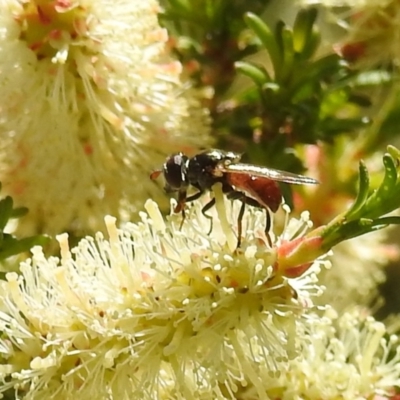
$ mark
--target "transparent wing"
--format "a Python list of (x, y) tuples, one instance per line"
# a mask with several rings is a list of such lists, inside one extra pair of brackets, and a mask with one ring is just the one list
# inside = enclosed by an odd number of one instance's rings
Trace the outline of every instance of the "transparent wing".
[(277, 181), (294, 184), (318, 184), (319, 182), (313, 178), (271, 168), (241, 163), (235, 163), (237, 164), (224, 165), (220, 165), (216, 168), (222, 172), (242, 174), (247, 174), (255, 176), (262, 178), (267, 178), (272, 180)]

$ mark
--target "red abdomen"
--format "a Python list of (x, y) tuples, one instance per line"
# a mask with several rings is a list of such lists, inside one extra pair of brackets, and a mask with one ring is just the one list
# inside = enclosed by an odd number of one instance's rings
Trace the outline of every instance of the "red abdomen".
[(275, 213), (278, 209), (282, 201), (282, 194), (279, 186), (277, 182), (266, 178), (256, 177), (248, 174), (232, 173), (226, 173), (227, 180), (229, 184), (239, 191), (242, 191), (250, 197), (259, 202), (261, 206), (269, 209)]

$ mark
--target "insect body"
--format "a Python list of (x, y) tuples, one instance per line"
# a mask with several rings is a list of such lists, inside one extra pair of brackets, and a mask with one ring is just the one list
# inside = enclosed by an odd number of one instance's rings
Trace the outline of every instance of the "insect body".
[[(241, 155), (216, 149), (212, 149), (200, 153), (191, 158), (181, 153), (174, 154), (168, 157), (161, 170), (154, 171), (151, 175), (151, 179), (156, 179), (162, 172), (165, 179), (165, 192), (178, 192), (178, 202), (173, 212), (182, 212), (183, 222), (185, 217), (185, 203), (193, 201), (199, 198), (207, 191), (211, 191), (214, 184), (221, 183), (223, 192), (230, 199), (236, 199), (242, 202), (238, 217), (238, 242), (236, 246), (240, 247), (242, 231), (242, 220), (246, 204), (266, 210), (266, 224), (265, 231), (269, 240), (268, 232), (271, 226), (269, 210), (274, 213), (278, 210), (282, 200), (282, 194), (278, 182), (297, 184), (318, 184), (316, 180), (308, 177), (265, 167), (248, 164), (240, 163)], [(215, 203), (215, 199), (213, 199), (203, 207), (202, 212), (206, 217), (212, 219), (206, 213)], [(190, 185), (199, 191), (192, 195), (186, 196)]]

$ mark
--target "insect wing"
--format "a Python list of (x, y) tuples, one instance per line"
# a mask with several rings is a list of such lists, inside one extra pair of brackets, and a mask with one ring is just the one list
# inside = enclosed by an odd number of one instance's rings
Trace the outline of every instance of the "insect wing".
[(256, 200), (259, 205), (270, 210), (275, 213), (278, 209), (282, 201), (282, 196), (280, 188), (276, 181), (263, 177), (259, 177), (253, 176), (247, 173), (226, 173), (226, 178), (229, 184), (233, 186), (237, 190), (243, 192), (250, 197)]
[(266, 167), (252, 165), (250, 164), (239, 163), (235, 164), (223, 165), (219, 166), (220, 171), (227, 173), (236, 174), (247, 174), (251, 175), (255, 177), (266, 178), (271, 180), (276, 181), (293, 184), (318, 184), (319, 182), (312, 178), (305, 176)]

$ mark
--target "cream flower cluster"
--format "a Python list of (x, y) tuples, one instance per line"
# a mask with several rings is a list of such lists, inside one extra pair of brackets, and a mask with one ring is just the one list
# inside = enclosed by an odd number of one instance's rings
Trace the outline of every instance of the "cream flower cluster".
[[(359, 308), (353, 308), (339, 315), (331, 309), (317, 318), (310, 318), (306, 327), (307, 331), (297, 333), (299, 341), (302, 347), (300, 355), (287, 363), (277, 376), (270, 378), (265, 370), (261, 374), (268, 382), (266, 390), (269, 396), (259, 398), (278, 398), (284, 400), (303, 400), (336, 399), (351, 400), (374, 399), (378, 400), (396, 399), (396, 389), (400, 382), (400, 357), (399, 338), (395, 335), (388, 335), (385, 326), (368, 315)], [(248, 399), (257, 398), (255, 389), (250, 387), (243, 398)]]
[(356, 305), (362, 305), (367, 306), (376, 301), (379, 291), (377, 286), (385, 281), (385, 268), (391, 259), (395, 258), (398, 249), (393, 249), (384, 241), (387, 240), (387, 229), (364, 235), (341, 243), (335, 247), (331, 261), (334, 267), (322, 270), (319, 276), (319, 282), (328, 288), (317, 300), (317, 304), (329, 304), (334, 307), (337, 312), (342, 311)]
[(235, 249), (238, 208), (222, 198), (222, 193), (216, 189), (217, 205), (210, 234), (209, 219), (201, 214), (201, 201), (191, 207), (181, 229), (181, 215), (172, 215), (164, 220), (155, 202), (148, 201), (141, 216), (142, 222), (117, 229), (115, 218), (106, 217), (108, 240), (102, 234), (82, 240), (76, 248), (70, 249), (65, 234), (58, 236), (62, 256), (46, 258), (41, 248), (33, 248), (31, 259), (21, 264), (21, 276), (10, 272), (0, 288), (0, 323), (1, 391), (16, 391), (17, 398), (32, 399), (60, 398), (65, 399), (272, 399), (371, 398), (375, 394), (386, 395), (399, 383), (398, 354), (393, 352), (398, 338), (384, 339), (384, 326), (357, 314), (345, 314), (339, 318), (329, 307), (325, 310), (313, 306), (313, 298), (322, 292), (317, 283), (318, 274), (327, 261), (317, 260), (301, 277), (289, 279), (278, 275), (274, 266), (278, 247), (289, 240), (299, 239), (310, 225), (307, 214), (289, 221), (281, 234), (271, 237), (274, 246), (270, 248), (263, 232), (264, 213), (258, 210), (246, 210), (243, 221), (244, 235), (241, 248)]
[(207, 144), (208, 117), (192, 90), (180, 78), (181, 64), (172, 58), (168, 51), (166, 30), (160, 27), (158, 21), (159, 3), (155, 0), (0, 0), (0, 178), (4, 191), (11, 195), (18, 205), (28, 206), (30, 212), (19, 228), (21, 234), (44, 232), (55, 234), (67, 230), (101, 230), (104, 215), (111, 214), (126, 218), (151, 194), (155, 195), (159, 189), (148, 178), (149, 172), (161, 164), (169, 153)]
[[(102, 234), (82, 240), (76, 248), (69, 250), (66, 234), (59, 236), (61, 258), (45, 258), (41, 248), (34, 248), (32, 259), (21, 264), (21, 276), (10, 272), (1, 289), (0, 329), (4, 332), (0, 344), (2, 389), (16, 388), (20, 397), (44, 399), (52, 397), (89, 399), (114, 398), (152, 399), (159, 398), (223, 398), (249, 382), (260, 394), (264, 392), (264, 384), (256, 372), (261, 366), (272, 375), (278, 374), (284, 364), (297, 355), (296, 333), (305, 320), (302, 313), (312, 306), (311, 297), (319, 291), (312, 271), (302, 278), (289, 280), (274, 276), (275, 251), (267, 246), (262, 230), (263, 212), (247, 213), (245, 220), (246, 238), (241, 249), (231, 251), (229, 240), (234, 233), (231, 227), (236, 225), (236, 210), (226, 217), (227, 227), (215, 217), (212, 233), (207, 235), (209, 220), (201, 214), (200, 204), (195, 205), (180, 231), (180, 216), (173, 216), (165, 223), (155, 203), (150, 201), (145, 204), (148, 214), (142, 213), (142, 223), (128, 225), (122, 230), (117, 230), (114, 217), (106, 217), (109, 240), (105, 239)], [(296, 230), (308, 223), (300, 220), (289, 225)], [(314, 270), (318, 270), (320, 263), (316, 263)]]
[(346, 36), (341, 42), (339, 49), (344, 56), (358, 66), (368, 68), (386, 63), (393, 63), (397, 68), (400, 64), (400, 52), (398, 44), (400, 36), (400, 6), (398, 1), (394, 0), (300, 0), (300, 4), (317, 4), (334, 9), (338, 7), (340, 21), (340, 25), (346, 28), (347, 32)]

